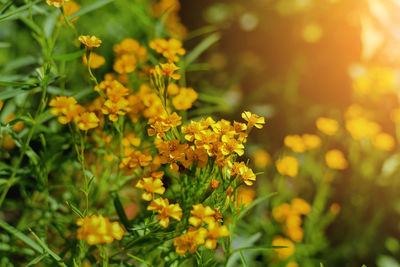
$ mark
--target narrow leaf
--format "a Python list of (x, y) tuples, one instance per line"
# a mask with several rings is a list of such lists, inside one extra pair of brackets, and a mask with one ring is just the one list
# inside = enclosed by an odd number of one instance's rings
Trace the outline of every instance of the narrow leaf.
[(42, 254), (43, 253), (43, 249), (35, 242), (27, 236), (21, 232), (17, 229), (13, 227), (5, 222), (1, 220), (0, 221), (0, 227), (2, 228), (29, 246), (33, 249)]
[(275, 191), (274, 193), (271, 193), (263, 197), (258, 198), (255, 200), (248, 206), (241, 210), (237, 218), (237, 220), (239, 220), (251, 209), (263, 201), (268, 199), (275, 195), (276, 195)]
[(66, 60), (66, 61), (75, 59), (83, 55), (86, 51), (87, 50), (83, 49), (75, 52), (65, 54), (53, 55), (52, 56), (53, 59), (56, 60)]
[(71, 20), (75, 18), (90, 12), (95, 10), (99, 8), (112, 2), (114, 0), (99, 0), (89, 5), (85, 6), (76, 12), (67, 17), (69, 18), (67, 19)]
[(115, 192), (112, 193), (112, 194), (114, 206), (121, 222), (124, 226), (126, 229), (130, 230), (130, 226), (129, 221), (126, 215), (122, 205), (119, 198), (118, 194)]
[(215, 43), (220, 39), (220, 34), (218, 33), (214, 33), (204, 39), (189, 53), (188, 54), (185, 59), (185, 65), (187, 66), (189, 65), (197, 59), (201, 54)]
[(60, 266), (66, 267), (66, 266), (62, 261), (62, 259), (49, 248), (34, 232), (29, 228), (28, 229), (35, 238), (39, 244), (52, 258), (58, 262)]

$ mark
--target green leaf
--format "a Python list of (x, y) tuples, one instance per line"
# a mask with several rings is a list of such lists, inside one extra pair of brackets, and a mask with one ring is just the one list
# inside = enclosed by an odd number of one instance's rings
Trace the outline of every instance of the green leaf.
[(198, 58), (201, 54), (215, 43), (220, 39), (220, 34), (218, 33), (214, 33), (204, 39), (189, 53), (187, 55), (185, 59), (185, 65), (188, 66)]
[(40, 0), (36, 0), (38, 1), (31, 2), (30, 4), (24, 5), (20, 7), (15, 9), (12, 11), (6, 13), (0, 16), (0, 22), (2, 22), (6, 20), (10, 17), (21, 13), (23, 11), (30, 8), (31, 7), (36, 4), (42, 1)]
[(268, 199), (277, 194), (278, 193), (274, 192), (262, 197), (260, 197), (255, 200), (248, 206), (241, 210), (237, 218), (237, 220), (239, 220), (251, 209), (263, 201)]
[(147, 265), (148, 266), (154, 266), (152, 265), (149, 263), (148, 263), (144, 260), (138, 257), (131, 254), (128, 254), (126, 255), (142, 263)]
[(35, 258), (26, 265), (24, 266), (27, 267), (32, 266), (37, 264), (41, 261), (46, 257), (48, 256), (48, 254), (45, 254), (41, 255)]
[(49, 248), (34, 232), (29, 228), (28, 229), (35, 238), (39, 244), (53, 259), (57, 261), (60, 266), (66, 267), (66, 266), (62, 261), (62, 259)]
[(84, 218), (84, 216), (77, 207), (75, 207), (72, 203), (66, 202), (69, 207), (70, 207), (72, 211), (78, 215), (79, 217)]
[(53, 55), (52, 56), (53, 59), (56, 60), (64, 60), (66, 61), (75, 59), (83, 55), (86, 51), (86, 49), (84, 49), (74, 52), (65, 54)]
[(124, 226), (126, 229), (130, 230), (130, 224), (119, 198), (118, 194), (115, 192), (112, 193), (112, 194), (114, 206), (121, 222)]
[(34, 87), (38, 86), (36, 84), (32, 84), (19, 82), (1, 81), (0, 82), (0, 86), (8, 86), (21, 87), (25, 87), (27, 86), (29, 87), (36, 86)]
[(239, 251), (239, 252), (243, 266), (245, 267), (249, 266), (248, 265), (244, 257), (242, 250)]
[(68, 20), (71, 20), (75, 18), (90, 12), (95, 10), (99, 8), (112, 2), (114, 0), (99, 0), (89, 5), (85, 6), (76, 12), (68, 16)]
[(27, 236), (21, 232), (17, 229), (13, 227), (5, 222), (1, 220), (0, 221), (0, 227), (2, 228), (29, 246), (36, 251), (42, 254), (44, 252), (40, 245), (39, 245)]

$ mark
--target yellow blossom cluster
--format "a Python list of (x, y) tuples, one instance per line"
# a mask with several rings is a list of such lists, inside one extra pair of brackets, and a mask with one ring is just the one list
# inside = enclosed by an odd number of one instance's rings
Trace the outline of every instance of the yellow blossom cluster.
[(101, 108), (102, 113), (109, 116), (107, 117), (113, 122), (118, 121), (118, 115), (125, 115), (129, 110), (130, 112), (129, 102), (127, 98), (128, 94), (129, 94), (129, 90), (119, 82), (110, 78), (101, 82), (99, 85), (95, 86), (94, 90), (103, 94), (106, 98)]
[(125, 74), (132, 73), (136, 69), (136, 65), (144, 63), (147, 59), (147, 52), (146, 48), (140, 45), (138, 41), (131, 38), (127, 38), (123, 40), (122, 39), (121, 43), (114, 45), (113, 49), (116, 56), (113, 67), (116, 72), (120, 74)]
[(284, 142), (285, 146), (291, 148), (294, 152), (299, 153), (300, 153), (319, 147), (321, 143), (321, 139), (316, 135), (310, 134), (303, 134), (302, 136), (298, 135), (289, 135), (285, 137)]
[(360, 96), (376, 97), (385, 94), (390, 93), (394, 89), (395, 81), (395, 72), (393, 68), (387, 67), (371, 66), (373, 67), (365, 68), (363, 72), (354, 79), (353, 84), (353, 88), (355, 93)]
[(117, 222), (110, 222), (108, 218), (104, 217), (101, 215), (90, 215), (83, 218), (79, 218), (76, 223), (79, 227), (77, 231), (77, 238), (80, 240), (85, 240), (91, 245), (102, 244), (107, 243), (111, 243), (115, 240), (121, 240), (125, 232), (121, 225)]
[(294, 157), (290, 156), (286, 156), (282, 158), (278, 160), (277, 160), (275, 164), (278, 171), (281, 175), (286, 175), (293, 178), (297, 176), (299, 167), (299, 163), (297, 159)]
[(365, 139), (369, 140), (376, 149), (384, 151), (392, 151), (395, 145), (395, 140), (393, 136), (386, 133), (382, 132), (382, 127), (377, 123), (367, 118), (368, 114), (359, 106), (350, 106), (346, 113), (346, 128), (349, 133), (354, 140), (360, 140)]
[(151, 203), (148, 205), (147, 210), (154, 211), (156, 211), (158, 214), (155, 219), (159, 220), (160, 227), (161, 226), (165, 228), (169, 226), (170, 218), (176, 219), (174, 220), (180, 221), (182, 216), (182, 210), (179, 204), (170, 204), (168, 199), (159, 197), (160, 198), (154, 199), (153, 199)]
[(169, 31), (171, 35), (177, 38), (182, 39), (186, 36), (187, 30), (185, 26), (181, 22), (180, 18), (179, 13), (181, 6), (179, 0), (159, 0), (154, 2), (153, 9), (153, 15), (158, 18), (162, 16), (166, 17), (164, 22)]
[(274, 208), (272, 212), (274, 219), (283, 225), (283, 231), (289, 238), (295, 242), (301, 242), (304, 236), (304, 232), (301, 227), (302, 221), (301, 215), (306, 215), (310, 213), (311, 209), (310, 205), (304, 200), (300, 198), (295, 198), (289, 203), (284, 203)]
[[(193, 206), (193, 208), (190, 212), (192, 216), (189, 218), (189, 222), (193, 227), (189, 227), (188, 231), (182, 235), (174, 239), (174, 244), (176, 247), (176, 251), (178, 254), (185, 255), (188, 250), (192, 254), (197, 251), (197, 246), (205, 244), (205, 247), (211, 250), (216, 248), (218, 238), (227, 236), (229, 235), (229, 231), (226, 225), (220, 226), (218, 222), (215, 217), (218, 213), (209, 206), (204, 207), (201, 203)], [(200, 226), (203, 224), (205, 227)]]
[(182, 47), (182, 43), (179, 40), (172, 38), (168, 40), (164, 39), (156, 39), (150, 42), (150, 47), (158, 53), (163, 55), (169, 62), (175, 62), (179, 61), (179, 56), (183, 56), (186, 52)]
[(62, 124), (66, 124), (72, 121), (76, 122), (79, 129), (86, 131), (98, 127), (99, 123), (99, 119), (94, 112), (87, 112), (81, 105), (77, 104), (77, 102), (74, 97), (58, 96), (50, 101), (49, 106), (54, 107), (50, 111), (53, 116), (59, 116), (58, 121)]

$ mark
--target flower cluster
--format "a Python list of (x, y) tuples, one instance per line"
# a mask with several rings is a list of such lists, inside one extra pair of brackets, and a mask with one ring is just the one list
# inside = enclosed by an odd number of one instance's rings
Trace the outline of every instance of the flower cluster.
[(77, 231), (77, 238), (80, 240), (85, 240), (91, 245), (102, 244), (107, 243), (111, 243), (115, 240), (121, 240), (125, 232), (121, 225), (117, 222), (110, 222), (108, 218), (106, 218), (101, 215), (91, 215), (83, 218), (79, 218), (76, 223), (79, 227)]
[[(217, 212), (208, 206), (204, 207), (201, 203), (196, 205), (193, 205), (193, 209), (191, 211), (191, 216), (188, 221), (194, 227), (189, 227), (186, 233), (174, 239), (174, 244), (176, 247), (176, 253), (184, 255), (188, 251), (193, 254), (197, 251), (197, 246), (205, 244), (205, 247), (211, 250), (216, 248), (216, 242), (218, 238), (228, 236), (229, 232), (228, 228), (224, 225), (220, 226), (215, 217)], [(200, 226), (203, 224), (205, 227)]]
[(72, 121), (76, 122), (79, 129), (86, 131), (98, 127), (99, 123), (99, 120), (95, 113), (91, 112), (87, 112), (81, 105), (77, 104), (77, 101), (72, 97), (59, 96), (55, 98), (50, 101), (49, 106), (54, 107), (50, 111), (53, 116), (59, 116), (58, 121), (62, 124), (66, 124)]
[(310, 205), (304, 200), (299, 198), (294, 198), (290, 204), (284, 203), (274, 208), (272, 212), (274, 219), (283, 225), (283, 231), (289, 238), (295, 242), (301, 242), (304, 236), (304, 232), (301, 227), (302, 221), (301, 215), (306, 215), (310, 213), (311, 209)]

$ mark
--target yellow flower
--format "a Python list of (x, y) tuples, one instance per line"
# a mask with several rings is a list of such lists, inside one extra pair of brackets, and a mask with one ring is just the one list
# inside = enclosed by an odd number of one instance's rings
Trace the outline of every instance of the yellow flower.
[(207, 151), (203, 148), (191, 148), (186, 151), (186, 159), (183, 163), (184, 167), (186, 167), (186, 168), (191, 165), (195, 162), (197, 167), (199, 168), (203, 168), (207, 166), (208, 160), (208, 156)]
[(144, 177), (136, 183), (136, 188), (145, 190), (146, 192), (142, 194), (142, 199), (146, 201), (151, 201), (153, 198), (153, 193), (159, 194), (160, 195), (164, 194), (165, 190), (162, 180), (158, 178), (148, 177)]
[(332, 135), (336, 134), (339, 128), (339, 123), (335, 120), (330, 118), (322, 117), (321, 117), (316, 120), (316, 125), (318, 129), (319, 130), (325, 134), (332, 136)]
[(365, 74), (361, 75), (354, 80), (353, 84), (353, 88), (355, 92), (359, 95), (364, 96), (375, 97), (390, 92), (393, 88), (395, 84), (395, 78), (396, 78), (394, 69), (389, 67), (378, 67), (374, 66), (367, 69), (366, 70)]
[(220, 227), (216, 221), (213, 221), (208, 224), (208, 229), (207, 238), (208, 238), (205, 244), (206, 248), (210, 249), (215, 249), (216, 247), (216, 240), (221, 237), (229, 236), (229, 231), (226, 225), (221, 226)]
[(204, 244), (206, 236), (207, 236), (207, 231), (206, 229), (201, 227), (201, 228), (197, 229), (191, 228), (188, 229), (188, 232), (178, 237), (174, 237), (174, 246), (176, 247), (176, 251), (178, 254), (185, 255), (188, 249), (193, 255), (197, 250), (197, 246), (200, 245)]
[[(81, 7), (79, 4), (73, 1), (65, 1), (64, 6), (64, 12), (67, 17), (78, 11)], [(70, 21), (72, 22), (76, 22), (74, 21), (78, 20), (78, 17), (75, 18)]]
[(1, 100), (0, 101), (0, 112), (3, 107), (4, 102)]
[(278, 259), (282, 260), (286, 260), (287, 259), (294, 254), (295, 250), (295, 246), (294, 246), (293, 242), (288, 239), (278, 236), (274, 237), (272, 245), (272, 246), (277, 247), (275, 246), (283, 247), (285, 248), (277, 248), (273, 250), (278, 253), (277, 254)]
[(178, 221), (180, 221), (182, 216), (182, 210), (179, 205), (180, 204), (169, 204), (169, 203), (168, 199), (156, 198), (158, 199), (153, 199), (153, 200), (147, 208), (147, 210), (157, 211), (160, 214), (155, 218), (160, 221), (159, 222), (160, 226), (164, 227), (164, 228), (168, 227), (169, 223), (169, 219), (170, 217)]
[(256, 179), (256, 176), (253, 171), (253, 170), (247, 167), (247, 166), (243, 166), (240, 168), (240, 172), (239, 174), (244, 183), (249, 186), (253, 185), (253, 181), (257, 180)]
[(237, 204), (237, 206), (238, 208), (242, 206), (245, 207), (249, 206), (253, 201), (256, 196), (256, 192), (252, 189), (248, 188), (244, 188), (240, 187), (238, 191)]
[(285, 222), (287, 218), (291, 212), (291, 207), (288, 203), (284, 203), (272, 209), (272, 216), (273, 216), (275, 220), (281, 223)]
[(186, 110), (191, 108), (193, 103), (198, 97), (198, 95), (196, 91), (191, 88), (182, 88), (179, 90), (179, 94), (175, 96), (172, 100), (172, 103), (177, 110)]
[(302, 137), (304, 144), (305, 145), (307, 149), (313, 149), (319, 147), (321, 143), (321, 139), (316, 135), (310, 134), (303, 134)]
[(285, 267), (299, 267), (299, 264), (298, 263), (294, 261), (289, 261), (291, 262), (287, 263)]
[(253, 114), (249, 111), (244, 111), (241, 115), (244, 120), (247, 121), (248, 125), (248, 127), (253, 127), (253, 126), (259, 129), (263, 128), (263, 124), (265, 124), (265, 120), (264, 117), (261, 117), (255, 114)]
[(297, 135), (289, 135), (284, 138), (284, 145), (290, 148), (295, 152), (297, 153), (301, 153), (305, 151), (306, 149), (306, 147), (301, 136)]
[(186, 51), (182, 48), (182, 44), (179, 40), (172, 38), (168, 40), (162, 39), (156, 39), (150, 42), (150, 48), (161, 54), (171, 62), (175, 62), (179, 61), (179, 57), (176, 55), (184, 55)]
[(299, 198), (295, 198), (291, 201), (292, 211), (298, 214), (305, 215), (309, 214), (311, 210), (311, 208), (310, 204), (305, 201), (304, 199)]
[(350, 133), (353, 139), (358, 140), (362, 139), (363, 138), (370, 138), (374, 136), (380, 132), (381, 128), (378, 124), (372, 121), (366, 119), (362, 117), (356, 117), (346, 121), (346, 128)]
[(256, 169), (264, 169), (269, 165), (271, 164), (271, 158), (270, 154), (266, 151), (262, 149), (258, 149), (252, 156), (254, 163), (254, 164), (256, 167)]
[(81, 130), (88, 131), (86, 130), (92, 129), (98, 127), (99, 123), (100, 120), (97, 117), (94, 112), (83, 112), (79, 117), (77, 123), (79, 129)]
[(390, 135), (386, 133), (379, 133), (372, 139), (372, 143), (377, 149), (385, 151), (389, 151), (393, 150), (394, 146), (395, 146), (395, 142), (394, 138)]
[(113, 68), (117, 73), (122, 74), (132, 73), (136, 68), (136, 57), (130, 54), (125, 54), (120, 57), (117, 58), (114, 63)]
[(101, 45), (102, 41), (98, 38), (96, 36), (92, 36), (86, 35), (87, 36), (82, 35), (77, 39), (88, 48), (99, 47)]
[[(22, 130), (24, 126), (24, 122), (23, 121), (19, 121), (21, 122), (15, 123), (12, 127), (12, 129), (16, 132), (18, 132)], [(14, 113), (11, 113), (8, 117), (5, 122), (8, 123), (16, 119), (16, 117)]]
[(83, 111), (83, 109), (79, 104), (78, 105), (76, 100), (72, 97), (70, 97), (60, 96), (55, 98), (50, 101), (49, 106), (54, 107), (50, 111), (51, 114), (56, 116), (61, 114), (63, 115), (58, 117), (58, 121), (62, 124), (66, 124), (70, 122), (71, 120), (76, 119), (78, 118), (79, 114), (79, 113)]
[(156, 66), (155, 72), (161, 74), (159, 75), (164, 75), (169, 78), (171, 78), (175, 80), (179, 80), (181, 77), (181, 75), (174, 73), (175, 71), (181, 69), (178, 67), (173, 63), (168, 63), (162, 64), (161, 62), (160, 64)]
[(297, 176), (298, 172), (299, 164), (296, 158), (295, 158), (291, 156), (285, 156), (285, 157), (281, 159), (276, 161), (276, 167), (278, 171), (281, 175), (287, 175), (293, 178)]
[(137, 151), (129, 147), (125, 147), (124, 150), (124, 156), (119, 166), (120, 168), (124, 168), (126, 167), (131, 169), (136, 168), (139, 166), (144, 167), (149, 165), (152, 159), (152, 156), (146, 152), (144, 153), (141, 151)]
[(69, 1), (67, 0), (46, 0), (46, 2), (49, 6), (53, 6), (59, 8), (61, 8), (63, 4), (63, 2)]
[[(104, 65), (105, 63), (105, 58), (102, 56), (96, 53), (92, 52), (90, 58), (90, 66), (92, 69), (96, 69)], [(83, 64), (86, 65), (87, 65), (87, 59), (86, 55), (83, 55)]]
[(330, 168), (335, 169), (342, 170), (347, 168), (348, 164), (348, 163), (343, 154), (340, 150), (334, 149), (329, 151), (328, 151), (325, 156), (325, 159), (326, 163)]
[[(303, 229), (299, 226), (295, 226), (293, 227), (287, 228), (285, 232), (291, 240), (295, 241), (296, 242), (300, 242), (302, 241), (304, 237), (304, 233)], [(301, 220), (300, 221), (301, 223)]]
[(91, 215), (84, 218), (79, 218), (76, 223), (80, 227), (77, 231), (77, 238), (80, 240), (86, 240), (89, 245), (94, 245), (98, 244), (111, 243), (115, 240), (121, 240), (124, 234), (124, 230), (121, 225), (117, 222), (110, 222), (108, 218), (106, 218), (101, 215)]
[(197, 227), (203, 222), (207, 223), (208, 224), (214, 221), (214, 216), (215, 212), (211, 207), (207, 206), (205, 207), (201, 204), (196, 204), (198, 205), (193, 205), (193, 210), (190, 212), (192, 216), (189, 219), (189, 223), (194, 226)]
[(129, 147), (133, 145), (133, 146), (138, 147), (140, 145), (141, 141), (141, 139), (137, 137), (132, 133), (128, 133), (122, 140), (122, 143), (124, 147)]

